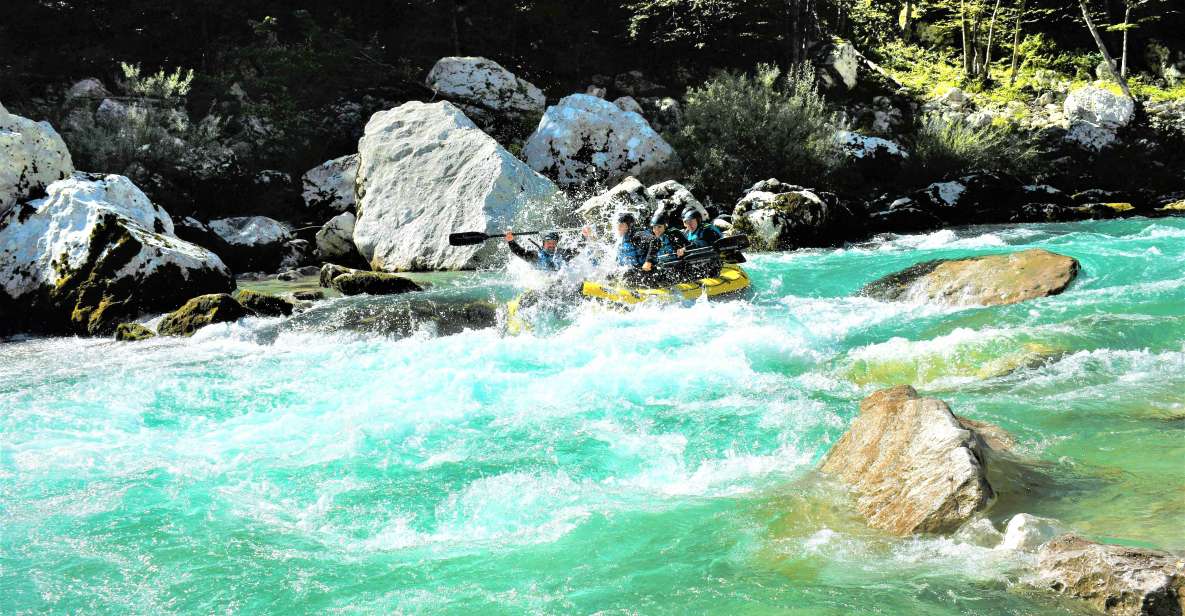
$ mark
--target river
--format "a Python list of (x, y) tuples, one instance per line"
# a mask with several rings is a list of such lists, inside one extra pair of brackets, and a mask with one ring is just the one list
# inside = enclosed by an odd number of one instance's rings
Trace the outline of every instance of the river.
[[(754, 295), (748, 300), (617, 312), (582, 308), (563, 326), (511, 338), (491, 328), (440, 337), (423, 330), (403, 339), (330, 328), (279, 329), (276, 318), (207, 327), (192, 338), (126, 343), (95, 339), (32, 339), (0, 343), (0, 611), (65, 613), (575, 613), (1014, 614), (1079, 613), (1077, 604), (1025, 586), (1033, 555), (993, 549), (964, 537), (895, 538), (867, 528), (844, 492), (813, 469), (855, 416), (859, 399), (882, 386), (903, 382), (949, 402), (954, 412), (1004, 427), (1035, 471), (988, 513), (998, 528), (1017, 511), (1043, 516), (1092, 539), (1172, 549), (1185, 548), (1185, 219), (1132, 219), (1081, 223), (969, 228), (887, 238), (848, 248), (750, 256)], [(960, 309), (879, 302), (853, 295), (865, 283), (923, 260), (1026, 248), (1042, 247), (1080, 259), (1083, 271), (1065, 294), (1006, 307)], [(439, 275), (432, 293), (507, 299), (515, 286), (503, 273)], [(329, 302), (386, 301), (339, 297)]]

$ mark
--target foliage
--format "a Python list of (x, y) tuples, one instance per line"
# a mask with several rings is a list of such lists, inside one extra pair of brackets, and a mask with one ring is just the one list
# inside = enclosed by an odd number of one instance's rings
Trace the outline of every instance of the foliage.
[(1040, 158), (1033, 146), (1018, 138), (1008, 128), (994, 123), (977, 128), (962, 120), (948, 120), (936, 115), (928, 115), (921, 120), (915, 134), (907, 171), (907, 175), (917, 184), (948, 178), (979, 170), (984, 170), (1031, 176), (1039, 172)]
[(195, 72), (191, 69), (186, 72), (180, 69), (167, 74), (163, 69), (152, 75), (142, 76), (142, 71), (139, 64), (132, 65), (121, 61), (120, 66), (123, 76), (122, 86), (129, 95), (147, 98), (155, 98), (165, 100), (175, 100), (185, 97), (189, 93)]
[[(94, 101), (85, 100), (67, 108), (65, 117), (61, 119), (62, 134), (77, 166), (83, 169), (141, 175), (147, 170), (172, 169), (216, 149), (220, 131), (220, 122), (212, 116), (199, 125), (193, 125), (184, 109), (184, 96), (188, 91), (193, 72), (180, 70), (170, 73), (160, 72), (143, 78), (138, 66), (121, 63), (125, 78), (121, 83), (126, 95), (121, 102), (112, 101), (104, 103), (104, 112), (95, 112), (89, 107)], [(142, 172), (134, 173), (136, 164)]]
[(771, 65), (760, 65), (754, 75), (725, 72), (688, 92), (685, 103), (683, 128), (674, 138), (676, 150), (680, 152), (690, 180), (698, 189), (718, 200), (729, 200), (751, 183), (772, 177), (788, 182), (816, 183), (835, 166), (838, 159), (834, 137), (834, 120), (818, 91), (810, 66), (797, 66), (783, 73)]

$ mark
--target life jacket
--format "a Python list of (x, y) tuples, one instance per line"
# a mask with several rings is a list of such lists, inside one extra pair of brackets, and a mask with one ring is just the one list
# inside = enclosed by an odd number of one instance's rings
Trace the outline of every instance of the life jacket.
[(565, 259), (559, 253), (558, 247), (556, 250), (550, 253), (542, 249), (539, 249), (536, 266), (540, 269), (552, 271), (557, 271), (563, 267), (566, 263)]
[(674, 231), (668, 230), (656, 239), (661, 243), (657, 255), (658, 259), (662, 259), (676, 254), (677, 248), (674, 243), (671, 235)]
[(635, 231), (631, 230), (620, 238), (617, 248), (617, 257), (616, 261), (619, 266), (640, 267), (643, 263), (645, 259), (644, 251), (638, 240)]
[(695, 231), (686, 231), (686, 237), (689, 243), (693, 247), (704, 247), (713, 245), (723, 237), (721, 231), (712, 224), (701, 221)]

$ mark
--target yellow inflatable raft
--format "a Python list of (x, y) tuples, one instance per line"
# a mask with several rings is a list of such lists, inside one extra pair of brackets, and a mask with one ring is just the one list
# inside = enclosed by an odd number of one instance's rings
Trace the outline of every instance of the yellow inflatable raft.
[[(665, 288), (632, 288), (619, 283), (583, 281), (580, 294), (585, 298), (598, 300), (622, 306), (632, 306), (646, 302), (655, 303), (672, 303), (698, 299), (705, 296), (714, 299), (724, 299), (742, 294), (749, 289), (750, 281), (747, 273), (737, 264), (723, 264), (718, 275), (676, 284)], [(519, 314), (520, 304), (525, 296), (521, 295), (507, 303), (506, 332), (513, 335), (531, 329)]]

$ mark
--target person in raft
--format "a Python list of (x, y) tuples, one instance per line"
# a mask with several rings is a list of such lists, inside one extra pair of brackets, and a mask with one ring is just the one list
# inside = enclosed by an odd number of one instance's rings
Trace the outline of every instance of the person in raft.
[[(674, 272), (669, 269), (677, 263), (677, 259), (682, 258), (688, 243), (682, 232), (668, 227), (666, 214), (660, 210), (653, 215), (650, 221), (650, 231), (647, 237), (649, 247), (641, 269), (646, 272), (654, 273), (656, 278), (660, 282), (670, 282), (674, 280)], [(666, 265), (667, 269), (659, 269), (659, 265)]]
[(685, 230), (685, 236), (690, 247), (694, 248), (711, 247), (724, 236), (722, 232), (709, 222), (704, 222), (699, 211), (694, 208), (686, 208), (682, 214), (682, 218)]
[(559, 249), (560, 234), (555, 231), (549, 231), (542, 235), (542, 245), (538, 251), (525, 248), (515, 242), (514, 232), (508, 228), (504, 237), (512, 254), (539, 269), (545, 271), (557, 271), (563, 267), (575, 257), (576, 249)]

